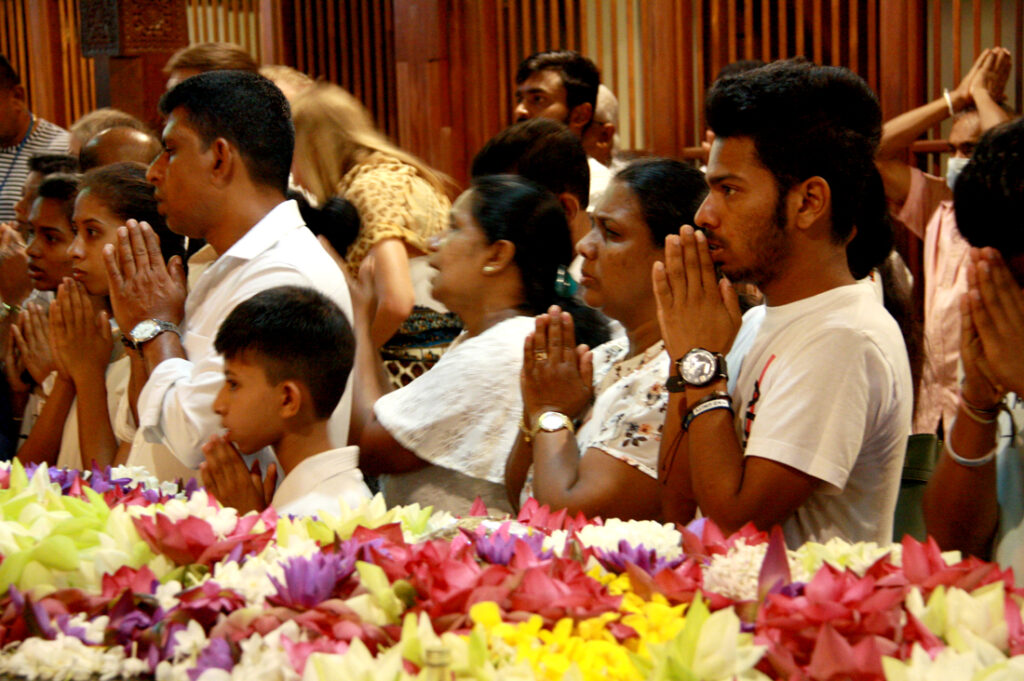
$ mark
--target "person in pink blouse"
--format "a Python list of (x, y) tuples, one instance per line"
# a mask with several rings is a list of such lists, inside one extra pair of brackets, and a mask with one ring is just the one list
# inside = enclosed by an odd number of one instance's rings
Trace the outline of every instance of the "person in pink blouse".
[[(980, 136), (987, 130), (1008, 119), (1009, 115), (1000, 105), (1010, 68), (1010, 54), (1005, 48), (995, 47), (984, 50), (957, 87), (931, 102), (885, 122), (876, 160), (894, 216), (908, 229), (924, 242), (924, 362), (917, 386), (913, 433), (934, 433), (947, 430), (957, 408), (958, 363), (960, 348), (959, 300), (967, 290), (966, 271), (968, 245), (957, 230), (952, 201), (952, 187), (958, 173), (967, 163)], [(950, 116), (954, 117), (949, 135), (950, 155), (945, 178), (929, 175), (906, 163), (902, 152), (923, 133)]]

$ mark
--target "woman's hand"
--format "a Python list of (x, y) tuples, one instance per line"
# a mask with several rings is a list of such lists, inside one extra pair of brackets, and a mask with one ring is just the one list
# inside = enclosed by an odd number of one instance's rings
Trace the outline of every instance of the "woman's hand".
[(42, 385), (51, 372), (57, 368), (50, 345), (47, 318), (41, 307), (34, 303), (29, 303), (22, 312), (16, 325), (12, 326), (12, 333), (24, 366), (37, 385)]
[(524, 405), (524, 417), (530, 424), (534, 423), (537, 416), (544, 411), (557, 411), (575, 419), (580, 417), (593, 400), (593, 356), (586, 345), (576, 345), (572, 317), (557, 306), (552, 306), (548, 313), (537, 316), (535, 324), (535, 331), (527, 336), (524, 345), (524, 360), (521, 375), (521, 387)]
[(1024, 393), (1024, 355), (1020, 352), (1024, 344), (1024, 294), (998, 252), (993, 248), (971, 249), (968, 267), (968, 291), (962, 304), (962, 354), (965, 374), (964, 397), (973, 404), (986, 405), (995, 403), (1008, 391)]
[(668, 235), (665, 244), (665, 262), (655, 262), (652, 275), (659, 325), (669, 355), (673, 362), (697, 347), (724, 354), (729, 350), (742, 322), (742, 316), (735, 291), (726, 278), (718, 281), (705, 234), (685, 225), (678, 235)]
[(76, 384), (102, 377), (110, 360), (113, 344), (109, 316), (105, 311), (95, 312), (83, 285), (66, 278), (59, 287), (56, 300), (51, 304), (50, 331), (56, 360)]
[(4, 370), (8, 385), (12, 392), (17, 393), (28, 393), (31, 389), (31, 385), (26, 384), (22, 379), (25, 370), (20, 351), (17, 350), (16, 342), (14, 338), (14, 331), (15, 325), (12, 325), (4, 357)]

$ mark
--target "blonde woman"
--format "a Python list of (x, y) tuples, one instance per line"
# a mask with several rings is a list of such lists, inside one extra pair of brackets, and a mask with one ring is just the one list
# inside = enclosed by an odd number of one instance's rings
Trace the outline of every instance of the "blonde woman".
[(296, 140), (293, 179), (322, 205), (336, 195), (349, 201), (359, 212), (361, 226), (341, 254), (352, 275), (356, 277), (365, 260), (369, 260), (376, 301), (371, 329), (372, 340), (377, 347), (384, 346), (385, 363), (398, 385), (407, 383), (438, 359), (441, 348), (458, 333), (458, 321), (430, 296), (427, 240), (446, 229), (450, 204), (447, 180), (419, 159), (395, 146), (375, 127), (368, 112), (355, 97), (337, 85), (320, 82), (296, 97), (293, 106)]

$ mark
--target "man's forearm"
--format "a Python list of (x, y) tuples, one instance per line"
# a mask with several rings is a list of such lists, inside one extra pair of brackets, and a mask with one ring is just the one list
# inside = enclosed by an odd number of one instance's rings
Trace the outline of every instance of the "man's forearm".
[(177, 334), (170, 332), (164, 332), (143, 344), (142, 349), (147, 375), (152, 374), (154, 369), (167, 359), (178, 358), (188, 358)]
[[(876, 159), (881, 160), (891, 159), (899, 152), (907, 148), (927, 130), (949, 117), (949, 106), (943, 96), (926, 104), (898, 116), (886, 122), (883, 126), (881, 139), (876, 154)], [(954, 99), (951, 93), (954, 111), (962, 110), (968, 103), (958, 98)]]

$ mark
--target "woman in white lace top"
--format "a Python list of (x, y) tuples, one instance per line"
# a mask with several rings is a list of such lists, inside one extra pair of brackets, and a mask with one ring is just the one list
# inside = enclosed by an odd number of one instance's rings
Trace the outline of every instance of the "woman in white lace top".
[(661, 515), (657, 477), (658, 454), (668, 401), (665, 383), (669, 374), (669, 359), (662, 343), (651, 279), (652, 264), (663, 259), (665, 238), (685, 224), (693, 224), (694, 215), (708, 190), (702, 172), (669, 159), (646, 159), (626, 167), (613, 178), (597, 206), (591, 231), (576, 246), (583, 258), (581, 287), (584, 301), (621, 323), (627, 334), (591, 349), (575, 343), (573, 319), (557, 308), (536, 318), (534, 332), (526, 338), (521, 384), (527, 428), (517, 440), (508, 462), (506, 481), (509, 500), (516, 504), (532, 494), (541, 504), (593, 516), (647, 519)]
[(359, 289), (353, 291), (357, 340), (352, 442), (360, 445), (360, 468), (369, 475), (383, 474), (382, 488), (389, 504), (419, 503), (465, 515), (478, 495), (493, 514), (511, 511), (503, 485), (505, 461), (514, 441), (523, 411), (518, 387), (524, 339), (534, 326), (533, 316), (556, 304), (574, 306), (582, 317), (594, 320), (595, 312), (556, 295), (555, 286), (559, 268), (571, 261), (572, 247), (565, 215), (555, 197), (531, 182), (511, 175), (480, 178), (454, 204), (448, 231), (431, 245), (430, 264), (437, 270), (432, 282), (433, 296), (460, 317), (466, 329), (434, 367), (408, 385), (388, 394), (368, 330), (373, 304)]

